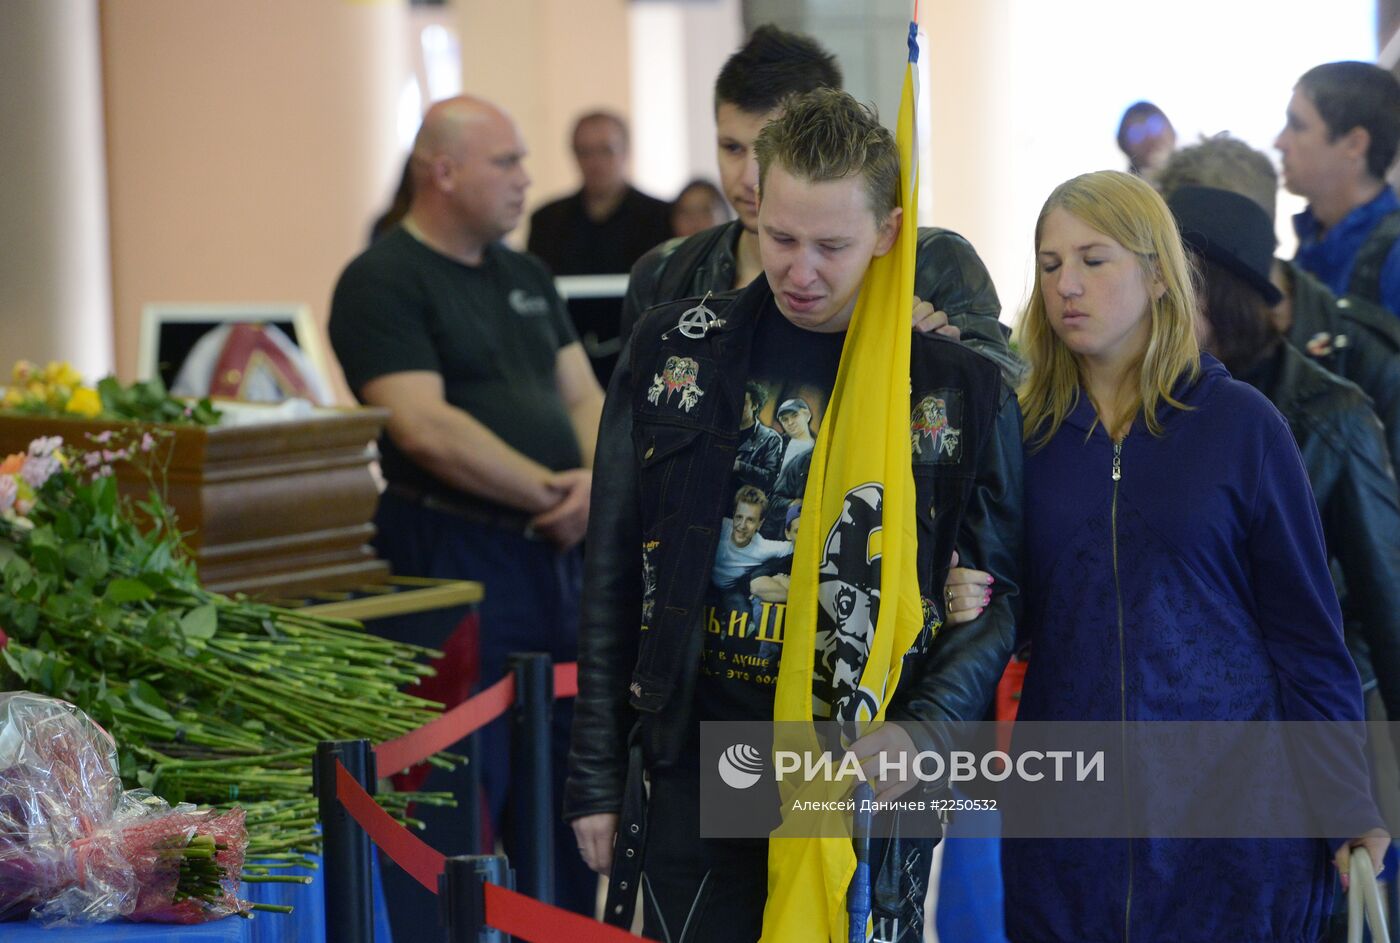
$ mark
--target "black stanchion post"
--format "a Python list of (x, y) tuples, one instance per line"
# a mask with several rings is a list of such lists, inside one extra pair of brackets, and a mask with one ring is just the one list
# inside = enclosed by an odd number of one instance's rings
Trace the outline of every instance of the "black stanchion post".
[(508, 656), (508, 663), (516, 678), (516, 702), (511, 721), (511, 781), (510, 846), (520, 887), (523, 893), (548, 904), (554, 904), (553, 843), (553, 804), (551, 766), (553, 687), (553, 667), (548, 655), (538, 653), (516, 654)]
[(486, 921), (485, 896), (484, 884), (489, 883), (514, 889), (514, 880), (505, 855), (472, 855), (447, 858), (444, 874), (439, 877), (439, 903), (441, 916), (448, 932), (448, 943), (509, 943), (511, 936), (500, 930), (489, 926)]
[(326, 913), (326, 943), (374, 943), (371, 861), (369, 837), (336, 798), (336, 760), (340, 761), (355, 780), (370, 793), (374, 792), (376, 777), (373, 753), (368, 739), (343, 741), (323, 741), (318, 744), (313, 770), (313, 784), (318, 800), (323, 846), (322, 878), (324, 886)]

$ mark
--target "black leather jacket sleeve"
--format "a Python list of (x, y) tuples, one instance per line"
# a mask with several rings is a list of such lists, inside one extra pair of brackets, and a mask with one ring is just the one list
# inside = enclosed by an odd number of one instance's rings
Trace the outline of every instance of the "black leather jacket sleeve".
[(1400, 501), (1379, 422), (1369, 410), (1357, 409), (1333, 416), (1333, 432), (1344, 437), (1343, 451), (1336, 456), (1341, 465), (1332, 492), (1323, 509), (1326, 533), (1337, 538), (1330, 549), (1341, 567), (1346, 589), (1345, 609), (1349, 623), (1357, 625), (1369, 648), (1371, 661), (1388, 716), (1400, 718)]
[(1363, 336), (1352, 339), (1359, 345), (1372, 345), (1360, 351), (1354, 350), (1348, 352), (1348, 360), (1355, 363), (1356, 369), (1348, 374), (1372, 399), (1374, 409), (1383, 426), (1383, 433), (1392, 468), (1400, 464), (1400, 355), (1384, 348), (1378, 338)]
[(970, 243), (962, 236), (949, 230), (926, 226), (918, 231), (915, 295), (948, 314), (950, 324), (958, 328), (965, 345), (997, 363), (1007, 383), (1014, 387), (1020, 380), (1025, 368), (1020, 358), (1009, 346), (1009, 328), (1000, 322), (1001, 304), (988, 270)]
[(620, 317), (620, 337), (624, 339), (630, 338), (637, 321), (643, 312), (661, 302), (676, 300), (657, 298), (659, 281), (671, 256), (682, 240), (672, 239), (647, 251), (632, 267), (622, 305)]
[[(908, 665), (886, 715), (890, 720), (901, 721), (920, 751), (947, 751), (950, 728), (941, 722), (979, 721), (984, 717), (1011, 654), (1020, 605), (1019, 582), (1022, 552), (1023, 471), (1021, 413), (1015, 396), (1005, 388), (993, 431), (987, 438), (956, 543), (961, 565), (987, 570), (994, 578), (992, 601), (982, 615), (970, 623), (942, 627), (920, 665)], [(942, 586), (924, 589), (941, 595)]]
[(629, 344), (622, 352), (609, 387), (600, 424), (591, 497), (578, 651), (579, 689), (575, 703), (568, 773), (563, 800), (563, 817), (568, 820), (595, 813), (621, 810), (630, 731), (635, 715), (628, 702), (628, 687), (637, 658), (642, 592), (641, 524), (638, 516), (637, 465), (632, 438), (632, 384)]

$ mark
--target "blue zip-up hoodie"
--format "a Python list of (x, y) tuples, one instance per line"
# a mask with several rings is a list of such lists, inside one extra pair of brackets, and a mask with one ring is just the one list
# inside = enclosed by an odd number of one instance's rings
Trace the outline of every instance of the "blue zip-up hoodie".
[[(1086, 394), (1043, 450), (1028, 442), (1026, 469), (1025, 639), (1033, 647), (1017, 719), (1029, 721), (1360, 721), (1363, 717), (1358, 676), (1345, 648), (1318, 513), (1296, 446), (1283, 418), (1267, 400), (1206, 354), (1196, 382), (1179, 381), (1173, 395), (1190, 409), (1160, 408), (1164, 434), (1154, 437), (1139, 418), (1116, 450)], [(1331, 850), (1323, 839), (1148, 839), (1007, 840), (1004, 851), (1008, 935), (1015, 943), (1129, 941), (1314, 943), (1331, 908)], [(1359, 742), (1346, 742), (1327, 766), (1336, 777), (1329, 795), (1354, 804), (1360, 816), (1378, 825)], [(1125, 777), (1144, 789), (1162, 774), (1148, 759)]]

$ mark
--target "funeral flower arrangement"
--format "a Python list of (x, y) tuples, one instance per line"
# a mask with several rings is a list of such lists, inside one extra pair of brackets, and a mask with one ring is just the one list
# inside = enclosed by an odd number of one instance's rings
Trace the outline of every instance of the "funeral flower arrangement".
[(125, 385), (113, 377), (104, 378), (94, 386), (85, 385), (80, 375), (69, 363), (52, 361), (42, 368), (25, 360), (19, 360), (11, 371), (11, 383), (0, 399), (0, 408), (27, 415), (60, 416), (91, 419), (130, 420), (159, 423), (217, 424), (220, 415), (207, 398), (193, 403), (169, 396), (160, 378)]
[(242, 809), (219, 813), (185, 804), (174, 808), (145, 790), (123, 791), (117, 772), (116, 748), (110, 735), (69, 703), (27, 692), (0, 693), (0, 920), (30, 916), (49, 926), (78, 925), (124, 917), (131, 920), (191, 924), (258, 909), (287, 909), (249, 904), (237, 898), (246, 842)]
[[(125, 788), (145, 788), (172, 801), (243, 807), (248, 831), (247, 856), (265, 870), (300, 862), (318, 847), (309, 767), (319, 740), (365, 738), (378, 742), (411, 731), (436, 715), (440, 705), (401, 693), (400, 688), (432, 672), (422, 661), (439, 653), (378, 639), (353, 622), (319, 617), (209, 592), (199, 584), (168, 507), (160, 500), (151, 463), (159, 437), (172, 433), (157, 426), (131, 426), (132, 432), (99, 432), (81, 447), (42, 437), (0, 466), (0, 690), (22, 689), (71, 702), (115, 738), (117, 771)], [(153, 483), (148, 499), (135, 504), (120, 497), (112, 466), (119, 461), (136, 463)], [(402, 819), (409, 803), (446, 799), (390, 792), (380, 800)]]

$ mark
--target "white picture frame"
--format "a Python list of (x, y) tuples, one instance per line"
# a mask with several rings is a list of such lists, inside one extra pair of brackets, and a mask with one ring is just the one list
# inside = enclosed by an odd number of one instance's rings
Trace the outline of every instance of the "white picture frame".
[[(162, 337), (170, 326), (204, 325), (210, 330), (226, 324), (247, 323), (270, 323), (278, 325), (300, 349), (323, 381), (329, 376), (329, 362), (319, 329), (308, 305), (299, 303), (184, 303), (162, 302), (143, 306), (138, 345), (137, 377), (144, 381), (162, 375), (162, 357), (178, 353), (170, 349), (162, 350)], [(165, 373), (172, 377), (179, 369), (180, 362), (174, 362)], [(192, 340), (178, 352), (181, 362), (193, 344)]]

